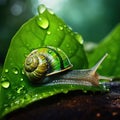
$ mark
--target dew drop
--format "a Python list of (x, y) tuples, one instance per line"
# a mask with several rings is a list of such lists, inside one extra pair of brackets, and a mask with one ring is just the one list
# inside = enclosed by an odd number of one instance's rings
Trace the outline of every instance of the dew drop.
[(1, 76), (1, 81), (5, 81), (6, 79), (6, 77), (5, 76)]
[(68, 29), (72, 31), (72, 29), (70, 26), (67, 28), (70, 28)]
[(42, 96), (39, 96), (39, 99), (42, 99)]
[(67, 30), (69, 31), (67, 32), (69, 32), (73, 31), (72, 30), (71, 26), (70, 28), (69, 26)]
[(38, 94), (35, 94), (36, 99), (38, 96)]
[(39, 14), (45, 13), (44, 12), (46, 9), (45, 4), (44, 6), (43, 4), (39, 6), (38, 9)]
[(19, 105), (20, 103), (20, 101), (18, 100), (14, 102), (16, 103), (15, 104)]
[(77, 33), (75, 33), (75, 37), (77, 41), (81, 44), (83, 44), (83, 41), (82, 36)]
[(46, 29), (48, 28), (49, 24), (49, 23), (48, 19), (43, 16), (38, 16), (37, 19), (37, 23), (41, 28)]
[(47, 51), (49, 52), (47, 53), (52, 54), (52, 51), (50, 50)]
[(13, 68), (13, 72), (16, 76), (19, 72), (17, 68)]
[(52, 33), (49, 31), (47, 31), (47, 34), (50, 35)]
[(23, 81), (23, 78), (20, 78), (20, 81)]
[(21, 88), (18, 88), (17, 92), (18, 94), (22, 92), (20, 91), (24, 88), (23, 87), (19, 87)]
[(22, 72), (23, 76), (25, 73), (23, 69)]
[(5, 73), (8, 73), (10, 71), (7, 69), (5, 69)]
[(10, 86), (10, 82), (6, 80), (7, 81), (3, 81), (1, 84), (3, 88), (8, 88)]
[(62, 25), (61, 27), (60, 25), (59, 28), (62, 32), (63, 28)]
[(53, 15), (54, 15), (54, 14), (53, 10), (49, 9), (47, 9), (50, 14)]

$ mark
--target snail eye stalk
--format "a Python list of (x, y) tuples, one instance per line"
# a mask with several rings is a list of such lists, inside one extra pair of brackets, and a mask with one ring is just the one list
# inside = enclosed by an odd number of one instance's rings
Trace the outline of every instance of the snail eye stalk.
[[(91, 73), (93, 76), (96, 72), (98, 68), (108, 55), (108, 53), (106, 53), (98, 62), (95, 66), (91, 68)], [(99, 74), (99, 79), (103, 79), (107, 80), (112, 81), (112, 78), (100, 75)]]

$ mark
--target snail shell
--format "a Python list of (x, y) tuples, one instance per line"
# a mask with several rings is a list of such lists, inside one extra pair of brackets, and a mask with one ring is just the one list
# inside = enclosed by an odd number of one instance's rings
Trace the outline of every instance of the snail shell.
[(71, 68), (72, 66), (72, 65), (69, 60), (67, 56), (63, 51), (58, 48), (53, 47), (49, 46), (48, 47), (44, 47), (34, 50), (29, 54), (25, 60), (24, 69), (25, 73), (31, 81), (32, 81), (36, 83), (36, 82), (43, 83), (45, 82), (44, 79), (47, 75), (48, 76), (62, 72), (67, 70)]

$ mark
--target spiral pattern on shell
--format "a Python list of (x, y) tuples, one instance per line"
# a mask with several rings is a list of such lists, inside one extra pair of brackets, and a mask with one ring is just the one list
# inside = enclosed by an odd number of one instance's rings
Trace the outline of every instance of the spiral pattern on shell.
[(48, 62), (45, 56), (41, 54), (39, 54), (37, 50), (35, 50), (31, 52), (32, 53), (28, 55), (25, 61), (25, 72), (29, 79), (32, 80), (37, 81), (35, 82), (40, 82), (41, 81), (42, 83), (41, 79), (44, 78), (44, 77), (46, 74), (48, 70), (48, 66), (49, 68), (48, 63)]
[(44, 47), (34, 50), (26, 57), (24, 65), (24, 69), (25, 73), (31, 81), (36, 83), (40, 82), (38, 83), (43, 83), (45, 77), (48, 76), (59, 73), (60, 72), (62, 72), (71, 68), (72, 66), (72, 65), (69, 60), (69, 59), (65, 53), (61, 50), (58, 48), (53, 47), (49, 46), (50, 47)]

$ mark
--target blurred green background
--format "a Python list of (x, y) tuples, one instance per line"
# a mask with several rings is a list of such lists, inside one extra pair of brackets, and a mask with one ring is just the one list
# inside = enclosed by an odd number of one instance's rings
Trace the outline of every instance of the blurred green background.
[(16, 32), (23, 23), (36, 14), (37, 14), (37, 6), (40, 4), (44, 4), (48, 7), (52, 9), (58, 16), (62, 18), (65, 22), (66, 23), (73, 28), (73, 31), (79, 32), (83, 37), (85, 41), (90, 41), (95, 43), (99, 43), (101, 39), (103, 39), (120, 21), (120, 0), (51, 0), (53, 1), (47, 0), (0, 0), (0, 64), (3, 64), (10, 42), (11, 39)]

